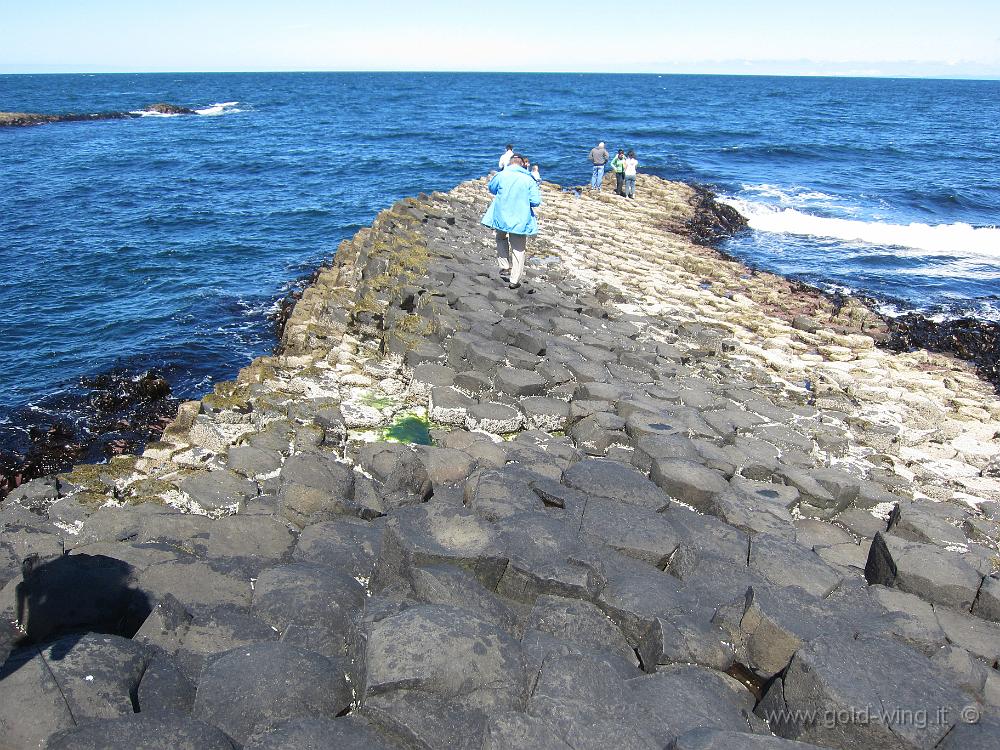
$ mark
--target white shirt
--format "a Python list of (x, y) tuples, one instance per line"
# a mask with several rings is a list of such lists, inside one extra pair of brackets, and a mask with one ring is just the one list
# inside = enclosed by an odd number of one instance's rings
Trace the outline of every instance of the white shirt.
[(506, 150), (499, 160), (498, 165), (500, 170), (504, 169), (508, 166), (513, 155), (513, 150)]
[(625, 163), (624, 176), (629, 177), (635, 177), (638, 165), (637, 159), (633, 158), (626, 158)]

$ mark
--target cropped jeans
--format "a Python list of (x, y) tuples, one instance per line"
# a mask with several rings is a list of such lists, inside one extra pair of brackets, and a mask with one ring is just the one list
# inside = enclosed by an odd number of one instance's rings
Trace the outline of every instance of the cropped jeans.
[(625, 196), (630, 198), (634, 198), (635, 185), (636, 181), (636, 176), (625, 176), (624, 180), (625, 184)]
[(605, 164), (595, 165), (593, 167), (593, 171), (591, 185), (592, 189), (600, 191), (605, 169)]

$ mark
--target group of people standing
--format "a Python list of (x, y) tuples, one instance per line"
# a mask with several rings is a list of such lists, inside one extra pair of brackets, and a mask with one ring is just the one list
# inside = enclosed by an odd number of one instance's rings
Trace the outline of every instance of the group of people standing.
[[(508, 166), (515, 155), (513, 144), (507, 144), (504, 152), (499, 159), (498, 166), (499, 171), (503, 171)], [(523, 155), (517, 155), (521, 160), (524, 167), (539, 185), (541, 182), (538, 164), (531, 164), (530, 159)]]
[[(616, 156), (611, 162), (611, 166), (614, 171), (616, 179), (615, 193), (634, 200), (635, 186), (638, 164), (635, 151), (630, 149), (627, 154), (623, 149), (619, 149)], [(601, 142), (589, 152), (589, 159), (593, 167), (591, 183), (591, 189), (600, 192), (606, 167), (610, 156), (603, 141)]]
[[(500, 276), (510, 289), (519, 289), (522, 280), (527, 236), (537, 235), (538, 227), (534, 209), (541, 205), (540, 176), (538, 165), (532, 165), (527, 157), (514, 151), (514, 144), (508, 144), (498, 162), (498, 170), (489, 181), (488, 188), (494, 198), (480, 222), (495, 231), (496, 253)], [(638, 162), (634, 151), (619, 149), (611, 164), (616, 176), (616, 193), (633, 199)], [(590, 153), (589, 158), (593, 166), (591, 189), (601, 191), (604, 173), (610, 156), (602, 141)]]

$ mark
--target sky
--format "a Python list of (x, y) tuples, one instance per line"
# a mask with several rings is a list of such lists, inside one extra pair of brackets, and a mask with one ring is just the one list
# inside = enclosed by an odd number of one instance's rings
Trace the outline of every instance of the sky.
[(0, 73), (75, 72), (391, 70), (624, 72), (955, 77), (1000, 78), (1000, 0), (879, 0), (823, 2), (804, 0), (717, 0), (711, 1), (635, 0), (620, 4), (579, 0), (483, 2), (479, 0), (445, 0), (426, 3), (398, 0), (217, 0), (154, 2), (137, 0), (0, 0)]

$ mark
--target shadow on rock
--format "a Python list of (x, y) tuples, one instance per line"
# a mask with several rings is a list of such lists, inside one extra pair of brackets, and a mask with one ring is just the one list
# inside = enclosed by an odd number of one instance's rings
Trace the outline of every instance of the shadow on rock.
[[(100, 555), (75, 554), (63, 556), (39, 565), (36, 556), (27, 557), (22, 566), (22, 580), (15, 587), (17, 623), (21, 631), (13, 635), (5, 630), (0, 639), (0, 662), (4, 662), (12, 650), (45, 642), (69, 634), (77, 637), (62, 638), (51, 656), (56, 659), (62, 658), (84, 634), (90, 632), (109, 633), (131, 638), (152, 610), (147, 595), (136, 588), (136, 579), (133, 567), (120, 560)], [(12, 670), (0, 670), (0, 681)]]

